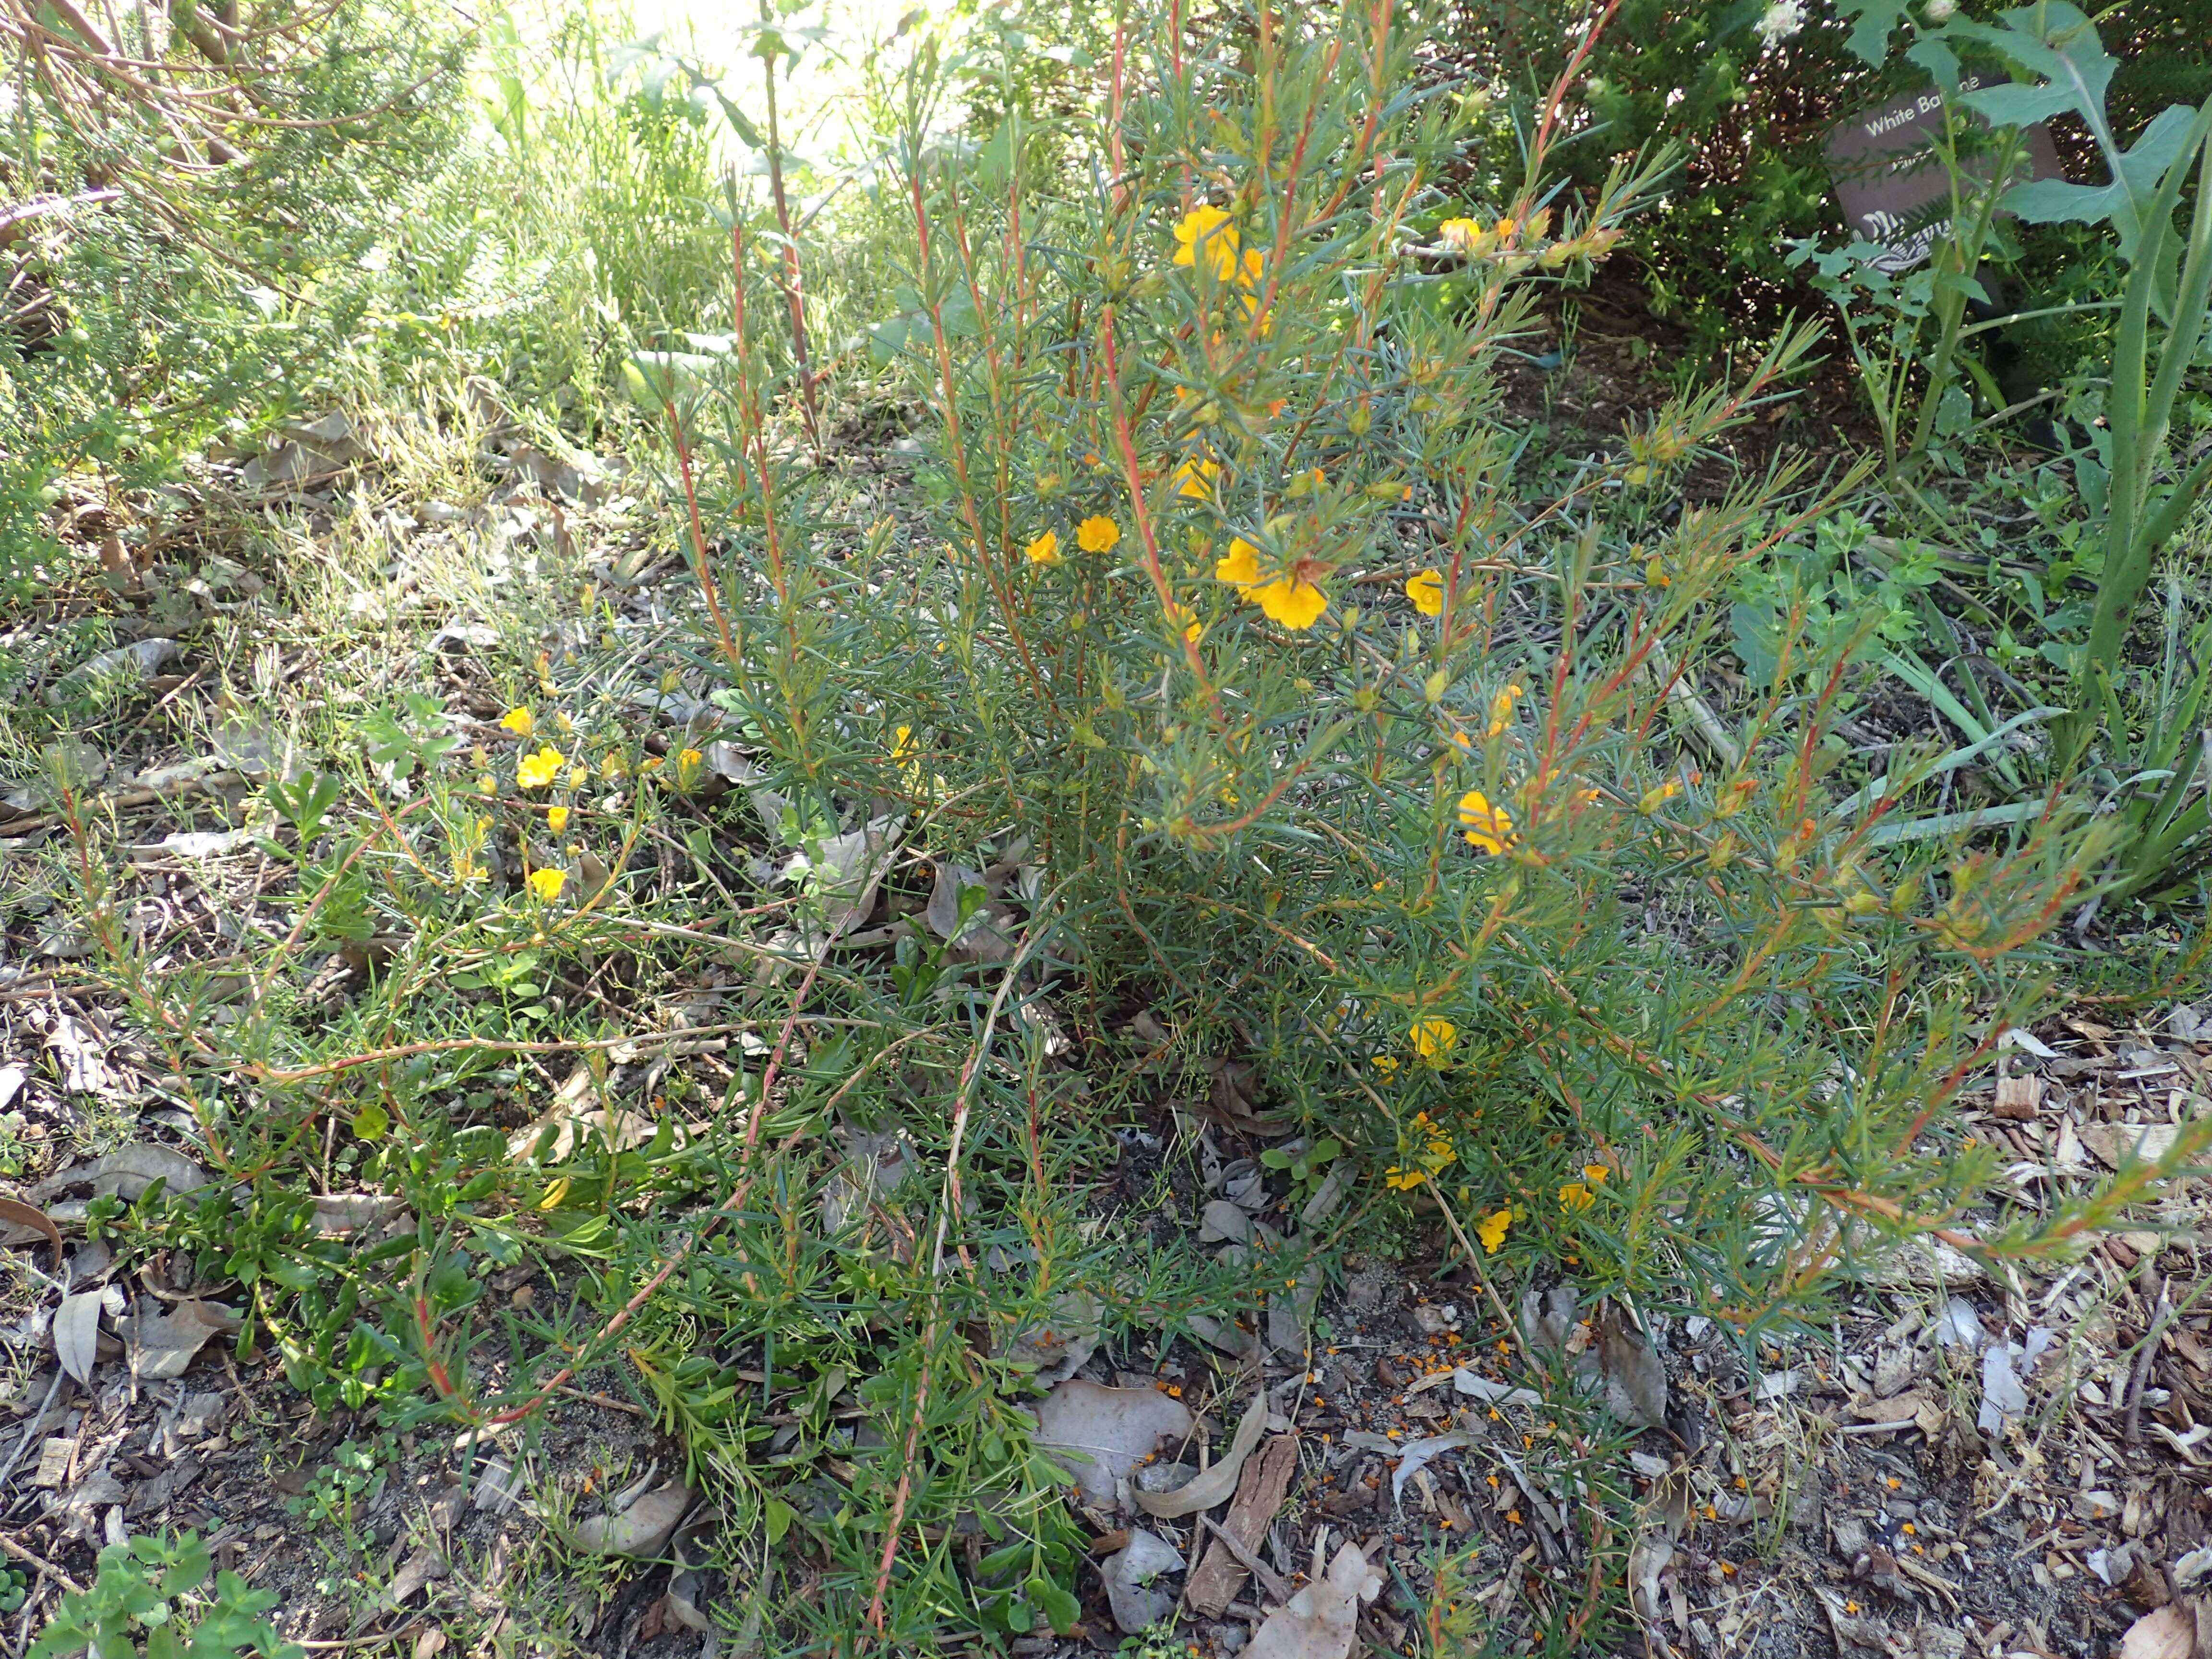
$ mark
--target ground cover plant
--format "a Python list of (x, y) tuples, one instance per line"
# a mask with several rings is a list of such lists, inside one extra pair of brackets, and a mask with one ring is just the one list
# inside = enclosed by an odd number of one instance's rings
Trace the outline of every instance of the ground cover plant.
[[(2212, 1396), (2197, 1260), (2206, 1144), (2201, 591), (2210, 104), (2115, 126), (2103, 36), (2070, 7), (1890, 19), (1956, 101), (1951, 229), (1921, 273), (1877, 278), (1863, 248), (1806, 243), (1832, 304), (1644, 386), (1614, 424), (1577, 426), (1569, 324), (1614, 259), (1670, 236), (1706, 106), (1608, 145), (1625, 9), (1545, 10), (1556, 52), (1440, 54), (1459, 18), (1380, 1), (1333, 9), (885, 16), (767, 9), (722, 40), (587, 12), (411, 36), (412, 13), (11, 12), (17, 126), (76, 171), (124, 147), (127, 213), (55, 176), (14, 259), (10, 428), (0, 1145), (14, 1434), (0, 1434), (10, 1652), (994, 1652), (1422, 1653), (2076, 1650), (2172, 1642), (2204, 1575), (2197, 1422)], [(2081, 282), (2118, 351), (2073, 367), (2060, 452), (2024, 447), (1973, 374), (1965, 285), (2005, 235), (1999, 207), (2113, 239)], [(262, 129), (315, 145), (294, 243), (240, 246), (289, 196), (194, 197)], [(2093, 131), (2112, 169), (2020, 195), (1972, 158), (2055, 111)], [(1776, 417), (1838, 365), (1881, 412), (1859, 451), (1791, 442)], [(375, 210), (312, 172), (366, 142), (391, 180)], [(2008, 84), (1958, 92), (1942, 52), (1991, 58)], [(117, 286), (140, 240), (175, 282)], [(1851, 48), (1893, 73), (1875, 7)]]

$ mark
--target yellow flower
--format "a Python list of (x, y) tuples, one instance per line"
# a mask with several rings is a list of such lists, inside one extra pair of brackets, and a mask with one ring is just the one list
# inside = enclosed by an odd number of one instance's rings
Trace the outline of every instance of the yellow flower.
[(1117, 545), (1121, 535), (1119, 526), (1112, 519), (1101, 515), (1093, 515), (1085, 519), (1077, 527), (1078, 547), (1086, 553), (1103, 553), (1110, 551)]
[(518, 736), (526, 738), (532, 734), (535, 728), (534, 714), (527, 706), (519, 706), (509, 710), (499, 723), (502, 728)]
[(565, 884), (566, 873), (562, 869), (548, 867), (532, 871), (528, 878), (528, 884), (533, 895), (542, 902), (550, 903), (557, 899)]
[(1433, 1067), (1441, 1068), (1446, 1062), (1445, 1057), (1456, 1044), (1456, 1027), (1448, 1019), (1432, 1017), (1416, 1021), (1411, 1028), (1411, 1038), (1419, 1056)]
[(1569, 1182), (1559, 1188), (1559, 1197), (1562, 1209), (1570, 1212), (1588, 1210), (1595, 1204), (1594, 1197), (1589, 1187), (1582, 1182)]
[(1047, 531), (1028, 544), (1024, 550), (1026, 556), (1034, 565), (1057, 565), (1063, 562), (1063, 556), (1059, 552), (1056, 532)]
[(1274, 580), (1251, 591), (1250, 596), (1259, 603), (1265, 615), (1297, 632), (1310, 628), (1327, 610), (1327, 594), (1316, 585), (1288, 573)]
[(564, 805), (556, 805), (550, 808), (548, 813), (548, 822), (550, 831), (556, 835), (564, 830), (571, 814), (571, 808)]
[(1682, 792), (1682, 784), (1677, 780), (1671, 779), (1647, 792), (1639, 800), (1638, 809), (1640, 813), (1650, 815), (1656, 812), (1662, 805)]
[(1438, 227), (1438, 234), (1442, 242), (1464, 253), (1472, 253), (1483, 234), (1479, 222), (1466, 218), (1455, 218), (1444, 222)]
[(1417, 1166), (1409, 1168), (1393, 1166), (1385, 1170), (1385, 1186), (1396, 1190), (1410, 1190), (1428, 1180), (1428, 1171)]
[(1203, 204), (1185, 216), (1173, 228), (1179, 246), (1172, 262), (1178, 266), (1195, 266), (1197, 252), (1203, 248), (1207, 265), (1217, 279), (1227, 280), (1238, 268), (1239, 238), (1227, 211)]
[(1195, 613), (1191, 608), (1178, 602), (1170, 602), (1167, 608), (1170, 625), (1181, 628), (1183, 639), (1191, 643), (1197, 643), (1204, 631), (1204, 624), (1196, 619)]
[(564, 763), (564, 756), (550, 745), (543, 745), (538, 751), (523, 758), (518, 765), (517, 781), (520, 787), (532, 789), (546, 787), (555, 780)]
[(1435, 568), (1428, 568), (1409, 577), (1405, 583), (1405, 592), (1419, 613), (1427, 617), (1439, 616), (1443, 607), (1444, 591), (1442, 572)]
[(1519, 684), (1510, 684), (1494, 695), (1490, 703), (1490, 721), (1486, 734), (1494, 738), (1504, 732), (1511, 718), (1515, 704), (1526, 692)]
[(1258, 249), (1247, 249), (1243, 252), (1237, 275), (1239, 282), (1247, 288), (1257, 287), (1264, 273), (1265, 256)]
[(1500, 855), (1518, 841), (1510, 816), (1502, 805), (1493, 805), (1480, 791), (1471, 791), (1463, 795), (1459, 805), (1459, 815), (1468, 842), (1490, 855)]
[(1259, 604), (1266, 616), (1297, 632), (1310, 627), (1327, 611), (1328, 595), (1302, 572), (1307, 569), (1323, 570), (1326, 567), (1301, 565), (1263, 581), (1258, 561), (1258, 550), (1242, 538), (1233, 538), (1229, 553), (1216, 563), (1215, 578), (1237, 585), (1243, 596)]
[(1501, 217), (1495, 228), (1495, 235), (1501, 241), (1509, 240), (1515, 235), (1519, 228), (1512, 219)]
[(1228, 553), (1217, 562), (1214, 574), (1217, 580), (1234, 584), (1247, 594), (1261, 580), (1257, 549), (1240, 538), (1232, 539)]
[(1513, 1218), (1511, 1209), (1504, 1209), (1490, 1214), (1478, 1226), (1477, 1236), (1487, 1253), (1495, 1254), (1502, 1245)]
[(1400, 1069), (1400, 1061), (1393, 1055), (1378, 1055), (1374, 1057), (1372, 1064), (1378, 1074), (1386, 1081), (1395, 1080)]
[(1205, 458), (1183, 461), (1174, 474), (1177, 496), (1201, 500), (1211, 500), (1222, 467), (1218, 462)]
[(1594, 1164), (1583, 1165), (1582, 1172), (1584, 1180), (1593, 1187), (1602, 1185), (1608, 1177), (1610, 1172), (1606, 1165)]
[(689, 788), (696, 778), (704, 759), (702, 752), (688, 747), (679, 751), (677, 760), (677, 777), (678, 788)]

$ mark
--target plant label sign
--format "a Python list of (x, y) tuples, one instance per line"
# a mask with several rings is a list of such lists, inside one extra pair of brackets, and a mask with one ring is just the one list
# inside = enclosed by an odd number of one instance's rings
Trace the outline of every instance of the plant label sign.
[[(1933, 139), (1942, 132), (1943, 96), (1932, 86), (1859, 112), (1834, 128), (1826, 143), (1826, 155), (1838, 205), (1850, 229), (1886, 250), (1870, 264), (1890, 273), (1909, 269), (1928, 258), (1935, 240), (1949, 230), (1949, 216), (1942, 210), (1950, 194), (1949, 179)], [(2039, 123), (2022, 131), (2024, 153), (2014, 181), (2062, 176), (2048, 127)], [(1961, 79), (1961, 90), (1973, 91), (1982, 84), (1980, 77), (1968, 75)]]

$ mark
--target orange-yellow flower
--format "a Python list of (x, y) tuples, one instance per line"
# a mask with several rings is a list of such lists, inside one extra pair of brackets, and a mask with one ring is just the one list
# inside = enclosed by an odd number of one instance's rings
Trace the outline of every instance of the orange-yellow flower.
[(1294, 570), (1251, 591), (1251, 594), (1267, 616), (1294, 631), (1303, 631), (1311, 627), (1327, 610), (1328, 599), (1324, 590)]
[(1327, 610), (1328, 597), (1311, 578), (1326, 571), (1327, 566), (1304, 561), (1274, 577), (1262, 578), (1257, 549), (1240, 538), (1232, 539), (1229, 553), (1216, 563), (1215, 577), (1237, 586), (1243, 596), (1255, 602), (1270, 618), (1297, 632), (1310, 629)]
[(1504, 1209), (1490, 1214), (1478, 1226), (1477, 1236), (1487, 1253), (1495, 1254), (1501, 1246), (1514, 1218), (1511, 1209)]
[(1517, 684), (1509, 684), (1492, 696), (1490, 705), (1487, 735), (1494, 737), (1503, 733), (1510, 720), (1516, 702), (1526, 693), (1524, 688)]
[(1424, 616), (1435, 617), (1440, 615), (1443, 605), (1444, 586), (1441, 570), (1429, 568), (1410, 577), (1405, 582), (1405, 592), (1419, 612)]
[(1077, 543), (1081, 550), (1090, 553), (1103, 553), (1110, 551), (1118, 544), (1121, 533), (1117, 523), (1110, 518), (1101, 515), (1093, 515), (1084, 520), (1077, 527)]
[(1233, 584), (1247, 595), (1261, 580), (1257, 549), (1242, 538), (1232, 538), (1228, 552), (1216, 562), (1215, 579)]
[(533, 895), (542, 902), (550, 903), (557, 899), (565, 884), (565, 871), (549, 867), (534, 870), (528, 878), (528, 884)]
[(526, 738), (533, 733), (535, 726), (534, 714), (527, 706), (519, 706), (509, 710), (499, 723), (502, 728), (520, 737)]
[(1449, 1054), (1456, 1045), (1456, 1028), (1453, 1022), (1441, 1018), (1431, 1017), (1416, 1021), (1411, 1028), (1410, 1036), (1418, 1056), (1432, 1067), (1440, 1069), (1446, 1064)]
[(1056, 532), (1048, 530), (1027, 544), (1024, 550), (1030, 562), (1037, 565), (1057, 565), (1063, 562), (1063, 556), (1059, 551)]
[(1174, 228), (1174, 235), (1179, 246), (1172, 261), (1178, 266), (1195, 266), (1198, 252), (1203, 249), (1207, 266), (1217, 279), (1227, 280), (1238, 270), (1239, 236), (1227, 211), (1203, 204), (1186, 215)]
[(527, 789), (544, 787), (553, 781), (564, 764), (564, 756), (550, 745), (543, 745), (538, 751), (523, 758), (518, 764), (517, 781), (519, 787)]
[(1182, 462), (1174, 475), (1177, 496), (1201, 500), (1212, 500), (1215, 491), (1215, 482), (1222, 471), (1218, 462), (1206, 459), (1196, 459)]
[(1467, 841), (1481, 851), (1492, 856), (1504, 854), (1517, 840), (1511, 820), (1504, 805), (1493, 805), (1481, 791), (1471, 791), (1463, 795), (1459, 805), (1459, 816)]

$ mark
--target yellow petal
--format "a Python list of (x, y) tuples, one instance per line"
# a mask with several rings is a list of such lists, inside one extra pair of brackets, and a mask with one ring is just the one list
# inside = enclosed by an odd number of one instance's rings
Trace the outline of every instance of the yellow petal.
[(1428, 617), (1437, 617), (1442, 611), (1444, 592), (1441, 570), (1430, 568), (1408, 578), (1405, 585), (1405, 592), (1419, 613)]
[(1251, 594), (1268, 617), (1296, 632), (1310, 629), (1327, 610), (1327, 596), (1316, 585), (1286, 575), (1252, 590)]
[(565, 884), (566, 872), (558, 868), (541, 868), (532, 872), (528, 879), (530, 889), (540, 901), (550, 903), (557, 899)]
[(1041, 565), (1057, 565), (1063, 562), (1058, 549), (1056, 532), (1047, 531), (1028, 544), (1024, 549), (1025, 556), (1032, 563)]
[(1236, 538), (1231, 541), (1228, 553), (1217, 562), (1214, 572), (1217, 580), (1231, 583), (1248, 592), (1259, 582), (1260, 570), (1257, 549), (1242, 538)]
[(533, 732), (535, 725), (534, 716), (531, 709), (526, 706), (519, 706), (509, 710), (500, 722), (501, 727), (519, 736), (528, 738)]
[(1470, 791), (1463, 796), (1457, 809), (1468, 842), (1492, 855), (1503, 854), (1516, 839), (1511, 818), (1502, 805), (1493, 805), (1480, 791)]
[(549, 808), (548, 821), (550, 830), (556, 835), (564, 830), (571, 815), (571, 809), (564, 805), (557, 805)]
[(1502, 1244), (1513, 1218), (1511, 1210), (1506, 1209), (1492, 1213), (1478, 1225), (1477, 1235), (1487, 1253), (1495, 1254)]
[(1084, 520), (1078, 526), (1077, 539), (1079, 549), (1085, 552), (1101, 553), (1110, 551), (1121, 540), (1121, 532), (1114, 520), (1100, 515), (1093, 515)]
[(556, 777), (564, 763), (563, 755), (550, 745), (543, 745), (538, 751), (523, 758), (517, 768), (517, 783), (522, 788), (533, 789), (546, 787)]

